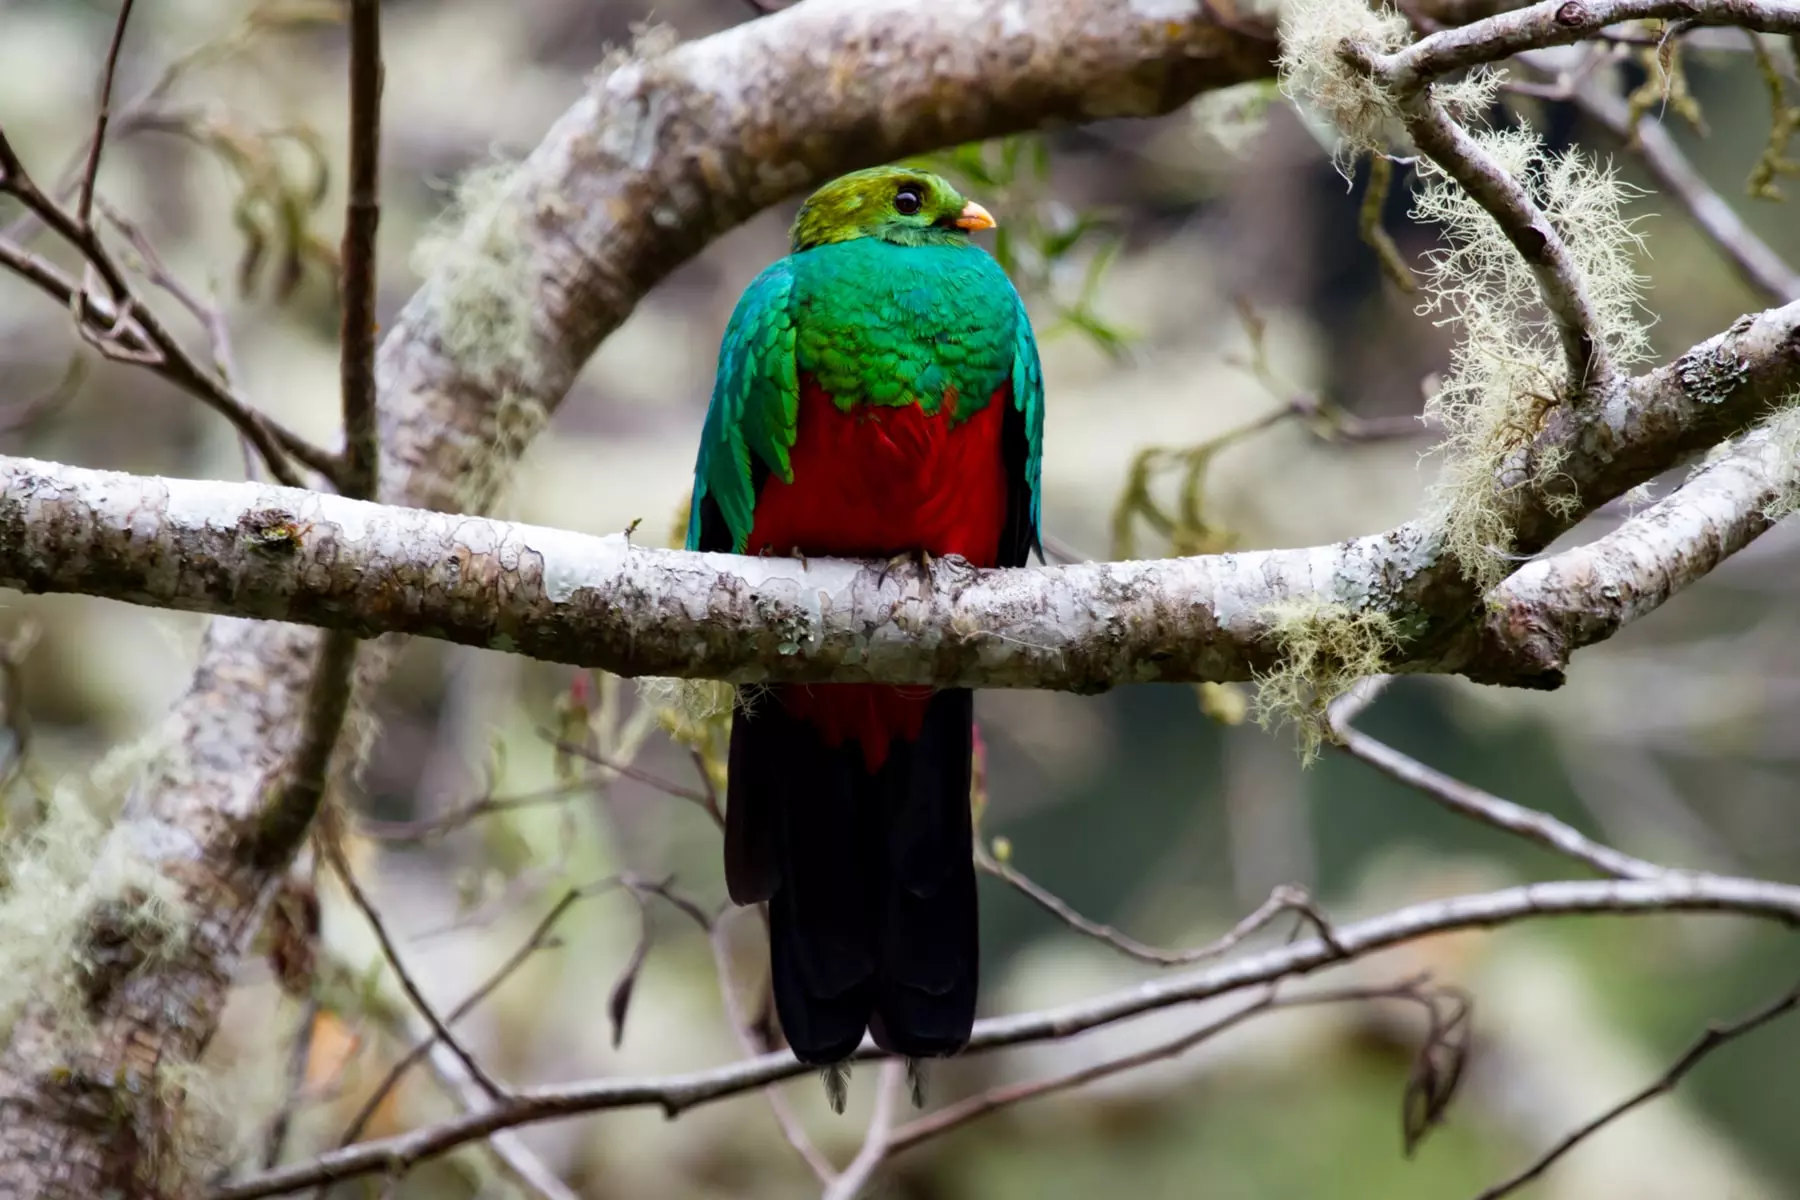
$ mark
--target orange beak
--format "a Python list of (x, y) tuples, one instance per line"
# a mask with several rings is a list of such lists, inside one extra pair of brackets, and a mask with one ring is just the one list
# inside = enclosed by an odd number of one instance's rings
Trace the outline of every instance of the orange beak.
[(979, 204), (969, 200), (954, 223), (959, 228), (971, 232), (996, 228), (996, 222), (990, 213)]

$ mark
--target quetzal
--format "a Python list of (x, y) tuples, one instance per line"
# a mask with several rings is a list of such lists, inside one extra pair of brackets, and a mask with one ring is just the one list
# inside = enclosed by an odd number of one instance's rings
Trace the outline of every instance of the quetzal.
[[(791, 230), (791, 253), (763, 271), (741, 296), (725, 332), (698, 458), (686, 543), (692, 550), (882, 558), (958, 555), (977, 567), (1022, 566), (1039, 544), (1043, 393), (1038, 352), (1023, 303), (1002, 268), (969, 234), (995, 225), (990, 213), (929, 172), (887, 166), (846, 175), (816, 191), (801, 208)], [(729, 894), (740, 905), (768, 900), (772, 983), (780, 1025), (798, 1059), (823, 1066), (846, 1060), (868, 1029), (879, 1046), (911, 1059), (955, 1054), (970, 1038), (977, 993), (977, 901), (971, 837), (972, 693), (965, 689), (832, 684), (775, 686), (735, 705), (730, 741), (724, 861)]]

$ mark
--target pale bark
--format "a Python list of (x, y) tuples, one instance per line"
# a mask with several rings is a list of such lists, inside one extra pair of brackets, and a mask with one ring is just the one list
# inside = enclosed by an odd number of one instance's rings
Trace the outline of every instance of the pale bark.
[[(1653, 879), (1546, 882), (1413, 904), (1369, 919), (1334, 927), (1330, 940), (1314, 937), (1218, 964), (1151, 979), (1120, 990), (1038, 1012), (978, 1021), (965, 1054), (1070, 1036), (1156, 1010), (1200, 1002), (1261, 984), (1307, 975), (1423, 937), (1549, 916), (1599, 914), (1729, 913), (1770, 919), (1790, 926), (1800, 922), (1800, 886), (1702, 874), (1671, 872)], [(488, 1109), (393, 1136), (337, 1150), (311, 1160), (234, 1182), (212, 1193), (208, 1200), (253, 1200), (355, 1176), (402, 1173), (422, 1161), (504, 1129), (584, 1113), (627, 1107), (659, 1107), (669, 1116), (814, 1070), (783, 1051), (713, 1069), (655, 1078), (603, 1079), (525, 1089)], [(867, 1041), (857, 1057), (882, 1057)]]
[[(633, 675), (707, 676), (741, 682), (839, 680), (1098, 690), (1125, 683), (1245, 680), (1277, 663), (1282, 651), (1267, 610), (1294, 601), (1383, 611), (1408, 633), (1393, 670), (1460, 670), (1488, 680), (1553, 685), (1570, 650), (1609, 635), (1766, 529), (1768, 499), (1790, 483), (1783, 439), (1761, 432), (1651, 511), (1597, 544), (1530, 565), (1488, 599), (1488, 629), (1535, 630), (1534, 637), (1472, 644), (1465, 630), (1479, 600), (1425, 521), (1323, 547), (993, 572), (940, 563), (928, 589), (915, 572), (862, 563), (687, 554), (551, 529), (356, 501), (266, 485), (142, 478), (21, 460), (0, 460), (0, 584), (25, 590), (85, 592), (162, 607), (302, 622), (361, 634), (410, 633)], [(1626, 386), (1586, 424), (1564, 423), (1538, 441), (1533, 452), (1562, 451), (1560, 479), (1589, 510), (1761, 417), (1800, 382), (1800, 302), (1752, 318)], [(1531, 489), (1520, 489), (1521, 544), (1534, 550), (1571, 525)]]

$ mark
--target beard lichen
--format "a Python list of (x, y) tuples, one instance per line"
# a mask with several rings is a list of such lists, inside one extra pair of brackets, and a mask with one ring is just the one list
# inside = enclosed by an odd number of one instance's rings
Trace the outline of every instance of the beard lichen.
[(1331, 736), (1327, 710), (1332, 701), (1350, 689), (1360, 679), (1383, 672), (1387, 654), (1397, 647), (1398, 637), (1393, 617), (1378, 610), (1316, 600), (1293, 600), (1274, 603), (1260, 611), (1278, 648), (1278, 664), (1257, 678), (1258, 690), (1253, 713), (1259, 725), (1271, 731), (1291, 722), (1296, 726), (1303, 764), (1312, 765), (1322, 744)]
[(1281, 57), (1279, 67), (1282, 90), (1297, 102), (1305, 101), (1328, 120), (1343, 139), (1333, 153), (1334, 165), (1345, 173), (1358, 152), (1378, 153), (1389, 143), (1399, 115), (1393, 98), (1364, 71), (1345, 58), (1344, 49), (1349, 46), (1371, 57), (1395, 52), (1411, 41), (1407, 19), (1392, 8), (1375, 11), (1359, 0), (1289, 0), (1280, 23)]
[[(1544, 310), (1533, 272), (1486, 210), (1439, 169), (1423, 161), (1412, 217), (1441, 225), (1447, 247), (1428, 253), (1420, 314), (1455, 323), (1461, 331), (1440, 389), (1427, 402), (1427, 413), (1443, 427), (1444, 468), (1432, 489), (1432, 501), (1446, 532), (1445, 544), (1466, 576), (1485, 589), (1505, 577), (1513, 548), (1512, 510), (1526, 492), (1564, 519), (1579, 513), (1580, 499), (1562, 470), (1567, 454), (1559, 447), (1532, 448), (1549, 412), (1581, 387), (1568, 378), (1556, 327)], [(1530, 129), (1476, 132), (1481, 147), (1530, 193), (1567, 244), (1595, 318), (1594, 334), (1614, 364), (1624, 366), (1649, 357), (1649, 340), (1640, 305), (1643, 282), (1633, 263), (1642, 238), (1621, 210), (1635, 192), (1612, 172), (1571, 151), (1551, 152)]]

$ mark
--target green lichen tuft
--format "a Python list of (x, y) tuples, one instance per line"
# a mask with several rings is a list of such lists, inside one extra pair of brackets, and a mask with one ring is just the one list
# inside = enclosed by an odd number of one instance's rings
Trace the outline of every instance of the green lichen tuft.
[(1316, 760), (1320, 746), (1330, 735), (1327, 711), (1330, 703), (1361, 679), (1382, 672), (1387, 654), (1397, 647), (1398, 637), (1392, 617), (1375, 609), (1355, 609), (1343, 604), (1307, 600), (1278, 602), (1261, 611), (1279, 650), (1279, 665), (1259, 677), (1254, 717), (1263, 728), (1271, 730), (1291, 722), (1297, 727), (1302, 762), (1307, 766)]

